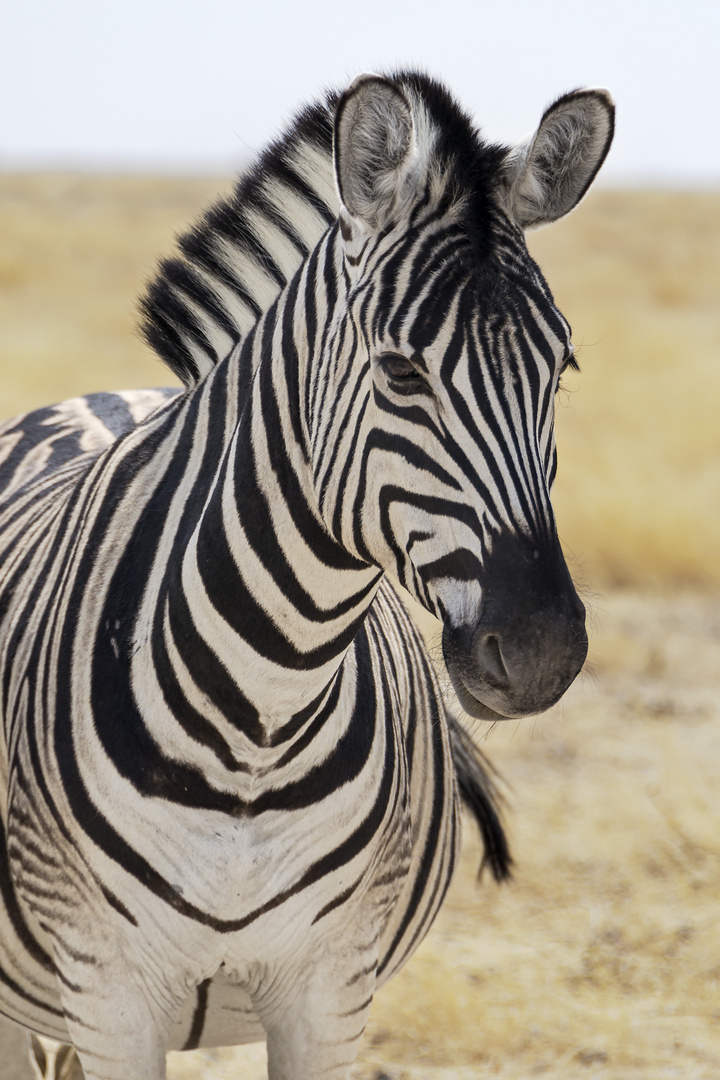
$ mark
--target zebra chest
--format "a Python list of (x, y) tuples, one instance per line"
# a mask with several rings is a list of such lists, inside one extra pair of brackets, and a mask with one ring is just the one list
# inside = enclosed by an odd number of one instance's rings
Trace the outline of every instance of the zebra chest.
[(409, 857), (411, 826), (407, 795), (397, 783), (391, 800), (386, 803), (379, 785), (348, 784), (312, 804), (256, 812), (250, 810), (237, 817), (172, 804), (156, 805), (153, 813), (138, 814), (135, 824), (127, 814), (126, 823), (114, 822), (161, 875), (175, 894), (224, 924), (249, 925), (264, 914), (287, 904), (314, 914), (322, 895), (352, 887), (362, 892), (391, 862), (401, 872)]
[[(46, 880), (51, 866), (58, 896), (76, 923), (101, 917), (118, 924), (123, 937), (130, 932), (114, 908), (106, 909), (101, 896), (112, 895), (124, 916), (149, 941), (173, 924), (172, 938), (184, 942), (188, 934), (181, 928), (189, 918), (203, 938), (202, 950), (208, 950), (206, 929), (236, 943), (228, 956), (218, 945), (210, 949), (219, 962), (255, 953), (266, 958), (268, 947), (293, 952), (327, 908), (368, 903), (381, 914), (396, 900), (411, 858), (412, 824), (404, 754), (394, 740), (380, 738), (365, 764), (351, 779), (333, 786), (319, 768), (265, 775), (262, 783), (256, 781), (230, 811), (192, 804), (192, 793), (178, 787), (171, 798), (147, 798), (79, 740), (71, 761), (60, 761), (41, 744), (33, 747), (26, 727), (15, 758), (18, 778), (35, 758), (42, 767), (48, 798), (29, 801), (23, 783), (16, 782), (8, 810), (11, 837), (18, 827), (24, 835), (32, 818), (33, 845), (45, 867), (37, 881)], [(76, 873), (81, 881), (91, 860), (94, 867), (95, 899), (90, 906), (68, 884)], [(31, 877), (20, 867), (24, 898), (30, 909), (36, 907)], [(352, 774), (348, 766), (336, 760), (326, 766), (341, 778)]]
[[(113, 829), (113, 841), (99, 851), (95, 833), (70, 816), (55, 788), (56, 800), (30, 795), (25, 782), (14, 784), (9, 807), (9, 876), (38, 941), (53, 951), (45, 936), (47, 897), (52, 891), (54, 918), (63, 928), (64, 942), (96, 968), (111, 970), (122, 955), (140, 980), (147, 971), (162, 972), (162, 991), (150, 990), (160, 1006), (168, 994), (180, 1004), (192, 987), (213, 979), (212, 1001), (222, 994), (261, 997), (267, 987), (278, 993), (294, 985), (308, 965), (330, 946), (339, 958), (361, 946), (372, 951), (389, 920), (406, 882), (411, 858), (412, 825), (402, 768), (393, 769), (390, 800), (383, 793), (383, 782), (346, 784), (320, 803), (234, 817), (164, 801), (116, 801), (112, 821), (100, 821), (101, 829)], [(244, 1038), (241, 1029), (221, 1034), (225, 1041)], [(248, 1037), (259, 1037), (248, 1012)], [(42, 1028), (50, 1035), (58, 1031), (43, 1021)], [(46, 993), (54, 1001), (53, 980)]]

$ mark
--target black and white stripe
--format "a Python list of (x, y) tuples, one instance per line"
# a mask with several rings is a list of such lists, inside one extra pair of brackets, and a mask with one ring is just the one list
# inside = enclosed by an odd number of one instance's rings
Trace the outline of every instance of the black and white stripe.
[(165, 264), (144, 301), (145, 335), (186, 383), (185, 393), (154, 391), (80, 399), (12, 421), (0, 431), (0, 691), (3, 717), (0, 1011), (39, 1034), (74, 1044), (88, 1080), (161, 1080), (166, 1049), (267, 1039), (271, 1080), (347, 1076), (376, 986), (395, 973), (426, 933), (447, 888), (457, 848), (457, 787), (483, 826), (488, 862), (501, 878), (509, 860), (488, 777), (471, 739), (447, 711), (432, 664), (385, 571), (442, 620), (447, 669), (464, 709), (480, 717), (520, 716), (549, 707), (572, 681), (585, 657), (584, 617), (560, 552), (548, 493), (555, 471), (553, 398), (563, 366), (573, 361), (568, 329), (524, 243), (523, 228), (566, 214), (584, 193), (606, 154), (612, 134), (612, 105), (603, 91), (576, 91), (550, 106), (533, 138), (513, 149), (487, 146), (441, 85), (415, 73), (366, 77), (309, 111), (181, 245), (181, 255)]

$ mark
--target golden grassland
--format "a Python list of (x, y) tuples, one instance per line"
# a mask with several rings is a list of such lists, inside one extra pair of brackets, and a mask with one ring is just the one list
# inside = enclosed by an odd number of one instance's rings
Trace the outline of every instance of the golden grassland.
[[(555, 494), (560, 529), (591, 609), (591, 667), (554, 710), (542, 717), (476, 731), (504, 781), (506, 817), (516, 863), (512, 884), (475, 883), (479, 846), (468, 822), (460, 868), (434, 930), (402, 974), (377, 995), (358, 1067), (362, 1080), (466, 1080), (539, 1076), (617, 1080), (709, 1080), (720, 1076), (720, 848), (716, 775), (720, 741), (720, 195), (599, 191), (566, 221), (532, 236), (530, 244), (574, 330), (583, 373), (567, 377), (558, 401), (560, 471)], [(0, 416), (77, 393), (166, 383), (165, 373), (133, 334), (135, 297), (173, 237), (226, 184), (221, 181), (0, 175)], [(262, 1046), (170, 1056), (169, 1080), (258, 1080), (265, 1075)], [(438, 629), (426, 615), (420, 620), (430, 641)]]
[(627, 193), (603, 191), (591, 196), (572, 218), (532, 236), (531, 248), (546, 272), (559, 304), (573, 325), (582, 371), (565, 379), (570, 392), (560, 396), (557, 422), (560, 468), (555, 499), (561, 536), (594, 583), (658, 585), (720, 585), (720, 194)]

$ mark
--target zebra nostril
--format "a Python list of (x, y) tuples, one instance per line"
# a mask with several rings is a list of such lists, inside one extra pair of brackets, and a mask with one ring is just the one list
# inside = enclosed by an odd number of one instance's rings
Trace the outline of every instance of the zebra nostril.
[(497, 688), (505, 687), (509, 682), (509, 676), (502, 655), (499, 638), (495, 634), (481, 631), (474, 636), (472, 648), (472, 658), (478, 675), (482, 677), (484, 681)]

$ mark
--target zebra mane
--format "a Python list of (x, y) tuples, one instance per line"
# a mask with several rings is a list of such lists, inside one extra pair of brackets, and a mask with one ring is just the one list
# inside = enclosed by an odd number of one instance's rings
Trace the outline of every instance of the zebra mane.
[[(239, 177), (232, 195), (213, 206), (194, 227), (179, 237), (177, 255), (162, 261), (140, 302), (142, 336), (159, 356), (188, 387), (192, 387), (233, 350), (272, 303), (337, 217), (340, 209), (333, 164), (333, 120), (339, 93), (330, 90), (322, 101), (303, 109), (284, 134), (261, 154), (255, 164)], [(464, 197), (469, 206), (468, 232), (483, 235), (488, 193), (507, 148), (484, 145), (475, 128), (442, 85), (418, 72), (399, 72), (389, 76), (424, 105), (434, 128), (433, 154), (444, 177), (441, 185), (455, 200)]]
[(178, 238), (179, 253), (160, 262), (159, 269), (140, 302), (142, 335), (158, 356), (191, 388), (234, 348), (272, 303), (338, 215), (340, 205), (335, 185), (332, 155), (334, 105), (338, 95), (329, 91), (324, 101), (303, 109), (286, 132), (263, 152), (251, 168), (239, 177), (232, 195), (212, 206), (195, 226)]

